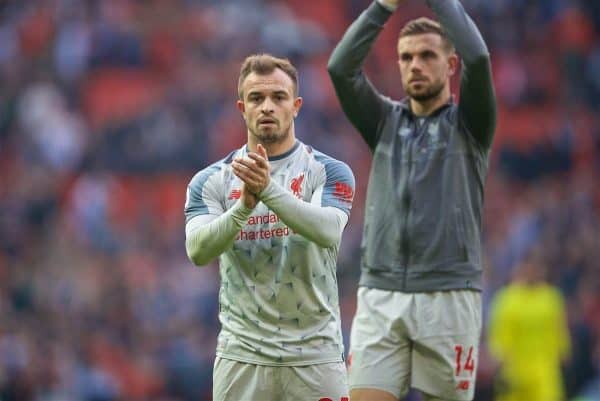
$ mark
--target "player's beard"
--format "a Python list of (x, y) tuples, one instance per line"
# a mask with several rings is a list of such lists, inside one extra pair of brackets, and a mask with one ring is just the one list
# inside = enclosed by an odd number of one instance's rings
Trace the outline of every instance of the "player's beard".
[(261, 129), (260, 126), (254, 128), (250, 130), (253, 135), (258, 139), (259, 143), (266, 144), (280, 143), (285, 141), (289, 137), (291, 129), (291, 122), (289, 126), (283, 127), (277, 127), (273, 129)]
[(445, 83), (443, 82), (434, 82), (428, 87), (424, 90), (420, 91), (416, 91), (412, 90), (410, 84), (405, 86), (405, 91), (408, 96), (414, 100), (418, 102), (426, 102), (436, 98), (441, 94), (444, 89)]

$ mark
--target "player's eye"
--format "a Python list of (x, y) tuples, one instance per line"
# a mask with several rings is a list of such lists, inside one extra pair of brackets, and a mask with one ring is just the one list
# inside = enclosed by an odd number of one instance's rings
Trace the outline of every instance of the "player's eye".
[(422, 55), (423, 59), (427, 60), (434, 59), (438, 56), (437, 55), (435, 52), (431, 51), (426, 51), (422, 53)]
[(412, 60), (412, 56), (409, 54), (408, 54), (405, 53), (400, 56), (400, 61), (405, 62), (410, 62)]

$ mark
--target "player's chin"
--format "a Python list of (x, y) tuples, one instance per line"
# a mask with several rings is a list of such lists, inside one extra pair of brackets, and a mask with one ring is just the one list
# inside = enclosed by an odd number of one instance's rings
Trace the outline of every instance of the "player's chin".
[(279, 131), (268, 129), (264, 129), (266, 130), (259, 129), (259, 134), (258, 136), (263, 143), (271, 143), (278, 142), (279, 140), (282, 136), (279, 132)]
[(428, 91), (428, 87), (425, 85), (421, 83), (411, 83), (406, 86), (405, 90), (408, 96), (415, 98), (418, 97), (424, 96)]
[(259, 125), (259, 130), (265, 133), (276, 133), (279, 131), (279, 127), (277, 125), (273, 124), (264, 124), (260, 126)]
[(279, 128), (278, 124), (274, 123), (258, 123), (256, 128), (257, 132), (266, 134), (270, 134), (278, 131), (280, 129)]
[(435, 94), (427, 88), (424, 88), (424, 89), (416, 91), (408, 91), (407, 93), (409, 97), (410, 97), (416, 101), (422, 102), (430, 100), (436, 97), (436, 94)]

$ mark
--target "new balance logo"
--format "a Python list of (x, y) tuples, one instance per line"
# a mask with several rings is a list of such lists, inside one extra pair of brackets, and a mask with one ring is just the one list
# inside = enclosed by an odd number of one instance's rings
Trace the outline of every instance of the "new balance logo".
[(470, 382), (467, 380), (463, 380), (459, 382), (456, 388), (459, 390), (468, 390), (470, 386)]
[(335, 185), (335, 189), (333, 195), (335, 197), (345, 202), (352, 202), (354, 194), (354, 192), (351, 186), (347, 184), (340, 182), (336, 182)]
[(233, 199), (240, 199), (241, 195), (241, 190), (239, 189), (233, 189), (230, 193), (228, 197), (228, 199), (232, 200)]

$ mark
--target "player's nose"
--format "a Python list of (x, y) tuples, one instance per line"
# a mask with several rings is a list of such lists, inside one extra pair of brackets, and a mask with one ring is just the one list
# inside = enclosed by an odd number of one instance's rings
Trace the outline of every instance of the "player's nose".
[(261, 112), (265, 114), (269, 114), (274, 112), (274, 103), (268, 98), (263, 101), (261, 109)]
[(422, 71), (423, 67), (423, 61), (421, 57), (418, 57), (416, 56), (411, 59), (409, 67), (410, 71), (414, 71), (418, 72)]

